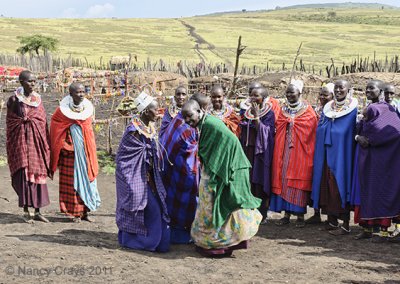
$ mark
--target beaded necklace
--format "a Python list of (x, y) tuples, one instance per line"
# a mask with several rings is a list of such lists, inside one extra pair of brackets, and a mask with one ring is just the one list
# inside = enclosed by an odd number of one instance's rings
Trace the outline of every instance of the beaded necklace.
[(149, 122), (149, 124), (147, 127), (146, 125), (140, 118), (139, 116), (133, 116), (132, 121), (132, 123), (135, 127), (139, 133), (150, 139), (154, 139), (157, 135), (156, 130), (153, 123)]
[(210, 113), (214, 116), (217, 117), (222, 120), (227, 117), (232, 113), (233, 109), (231, 106), (223, 102), (222, 107), (220, 110), (215, 110), (211, 105), (210, 109)]
[(175, 102), (168, 107), (168, 111), (171, 117), (174, 118), (181, 110), (181, 108), (177, 107), (175, 103)]
[(283, 110), (287, 113), (292, 116), (294, 116), (299, 112), (306, 107), (306, 104), (304, 102), (300, 101), (296, 102), (298, 103), (292, 104), (287, 103), (283, 108)]
[(80, 105), (75, 105), (72, 100), (70, 104), (69, 105), (69, 109), (70, 107), (71, 111), (78, 113), (80, 113), (84, 111), (85, 109), (85, 107), (83, 103), (79, 104)]
[[(264, 116), (270, 111), (272, 107), (271, 103), (269, 103), (269, 99), (268, 101), (267, 99), (263, 101), (262, 107), (260, 110), (258, 119)], [(249, 120), (254, 120), (258, 117), (255, 117), (251, 112), (251, 108), (250, 108), (246, 110), (244, 114), (245, 118), (246, 118)]]
[(23, 87), (18, 87), (15, 93), (15, 94), (18, 100), (23, 103), (30, 106), (37, 107), (40, 105), (41, 101), (41, 97), (38, 93), (34, 92), (32, 92), (29, 96), (25, 96)]
[(335, 112), (340, 112), (348, 109), (350, 105), (351, 101), (351, 100), (347, 98), (341, 102), (334, 100), (331, 106), (332, 111)]

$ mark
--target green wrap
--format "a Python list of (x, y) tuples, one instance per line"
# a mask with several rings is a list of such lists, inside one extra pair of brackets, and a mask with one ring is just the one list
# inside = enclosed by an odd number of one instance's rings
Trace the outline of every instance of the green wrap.
[(224, 223), (229, 214), (238, 209), (251, 209), (258, 208), (261, 204), (261, 200), (253, 196), (251, 192), (250, 177), (249, 177), (251, 165), (246, 156), (237, 137), (231, 132), (221, 120), (213, 116), (208, 115), (199, 125), (200, 133), (199, 149), (198, 153), (205, 169), (210, 177), (209, 185), (215, 190), (215, 197), (213, 211), (213, 225), (220, 228)]

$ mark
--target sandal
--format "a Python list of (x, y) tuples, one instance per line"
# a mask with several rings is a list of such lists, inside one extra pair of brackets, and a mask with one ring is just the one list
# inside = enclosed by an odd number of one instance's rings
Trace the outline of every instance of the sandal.
[(46, 223), (49, 223), (49, 220), (46, 218), (40, 213), (35, 213), (34, 218), (34, 220), (39, 221)]
[(22, 219), (23, 219), (25, 223), (32, 224), (34, 223), (34, 221), (30, 213), (28, 212), (24, 212), (24, 215), (23, 213)]
[(347, 235), (349, 234), (351, 230), (349, 229), (347, 229), (342, 226), (341, 226), (335, 230), (333, 230), (329, 231), (329, 234), (336, 236)]
[(389, 242), (396, 243), (400, 243), (400, 233), (397, 233), (397, 230), (399, 230), (397, 227), (396, 229), (392, 234), (389, 239)]
[(282, 218), (275, 222), (275, 223), (277, 226), (281, 226), (285, 225), (290, 224), (290, 218), (286, 217), (284, 217)]
[(201, 255), (205, 257), (217, 258), (221, 258), (229, 256), (231, 256), (233, 252), (225, 249), (205, 249), (201, 247), (197, 246), (195, 246), (195, 250)]
[(295, 223), (295, 227), (298, 228), (304, 228), (306, 224), (305, 220), (303, 219), (297, 219)]
[(396, 229), (392, 232), (391, 237), (392, 238), (400, 237), (400, 228), (396, 227)]
[(322, 223), (321, 218), (321, 216), (319, 215), (313, 215), (313, 216), (309, 218), (306, 220), (305, 221), (306, 224), (318, 224)]
[(369, 239), (373, 237), (373, 234), (370, 232), (364, 231), (354, 237), (355, 240)]
[(333, 224), (327, 221), (325, 223), (325, 230), (330, 231), (335, 230), (339, 228), (339, 224)]
[(81, 218), (79, 217), (70, 217), (69, 219), (74, 223), (81, 223)]
[(381, 236), (373, 236), (371, 240), (372, 243), (385, 243), (389, 242), (389, 237)]
[(91, 223), (95, 222), (94, 221), (91, 217), (90, 218), (88, 214), (84, 214), (81, 218), (81, 220), (83, 220)]

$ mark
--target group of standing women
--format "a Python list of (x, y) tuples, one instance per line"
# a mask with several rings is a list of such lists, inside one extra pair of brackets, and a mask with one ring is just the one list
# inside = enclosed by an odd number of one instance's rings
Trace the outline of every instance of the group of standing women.
[[(371, 238), (379, 227), (378, 241), (395, 240), (400, 233), (400, 179), (395, 171), (399, 167), (400, 141), (400, 117), (397, 109), (387, 102), (393, 95), (385, 95), (385, 90), (393, 90), (381, 81), (373, 80), (368, 83), (366, 93), (369, 105), (360, 111), (350, 83), (344, 79), (324, 85), (320, 92), (320, 106), (314, 109), (301, 98), (304, 82), (294, 79), (286, 89), (286, 103), (281, 106), (277, 100), (269, 96), (267, 89), (257, 82), (250, 84), (248, 99), (242, 103), (239, 114), (226, 101), (223, 88), (217, 85), (212, 87), (210, 97), (195, 93), (188, 101), (185, 87), (178, 87), (171, 105), (165, 111), (159, 135), (153, 126), (157, 118), (157, 101), (143, 92), (136, 100), (140, 115), (134, 118), (123, 137), (117, 157), (117, 223), (120, 230), (119, 239), (122, 246), (138, 249), (166, 251), (169, 243), (195, 243), (197, 251), (206, 256), (228, 256), (236, 249), (247, 248), (248, 240), (256, 234), (259, 224), (267, 222), (267, 211), (284, 212), (284, 216), (275, 223), (281, 226), (289, 224), (291, 215), (297, 216), (295, 225), (300, 228), (313, 223), (321, 223), (321, 214), (328, 215), (324, 226), (332, 235), (344, 235), (350, 233), (350, 211), (355, 210), (355, 221), (365, 228), (355, 239)], [(308, 206), (312, 206), (316, 214), (307, 220), (303, 219)], [(396, 227), (391, 237), (387, 231), (393, 221)]]
[[(189, 98), (185, 87), (178, 87), (171, 105), (164, 110), (160, 131), (154, 126), (160, 116), (157, 100), (144, 92), (135, 99), (138, 115), (134, 115), (122, 138), (116, 158), (116, 181), (117, 195), (116, 222), (119, 230), (118, 239), (121, 246), (135, 249), (164, 252), (168, 251), (171, 243), (185, 244), (194, 242), (197, 251), (204, 256), (230, 256), (234, 250), (247, 248), (249, 239), (257, 233), (259, 225), (267, 222), (268, 211), (284, 212), (284, 216), (275, 223), (280, 226), (289, 225), (291, 215), (297, 216), (295, 226), (300, 228), (313, 223), (321, 223), (321, 213), (328, 216), (324, 227), (335, 236), (350, 234), (350, 212), (354, 210), (354, 221), (363, 227), (363, 231), (354, 238), (361, 239), (374, 238), (378, 242), (397, 241), (400, 237), (400, 176), (397, 172), (400, 167), (400, 114), (394, 98), (395, 87), (378, 80), (368, 81), (365, 93), (369, 103), (365, 108), (360, 109), (349, 81), (341, 80), (324, 85), (320, 92), (320, 106), (314, 109), (302, 97), (304, 83), (300, 80), (293, 80), (286, 89), (284, 105), (268, 95), (267, 89), (257, 82), (250, 83), (248, 98), (241, 104), (238, 112), (226, 102), (223, 87), (214, 85), (210, 97), (197, 93)], [(93, 106), (86, 98), (83, 85), (75, 82), (69, 88), (70, 94), (64, 98), (52, 116), (49, 134), (41, 96), (34, 91), (36, 79), (30, 71), (23, 71), (20, 76), (21, 85), (7, 103), (7, 151), (13, 186), (19, 197), (19, 206), (24, 208), (24, 217), (27, 222), (48, 222), (39, 209), (49, 204), (46, 177), (52, 178), (56, 169), (60, 169), (60, 209), (75, 222), (92, 221), (88, 213), (97, 209), (101, 203), (96, 181), (98, 170), (96, 147), (92, 125)], [(303, 219), (309, 205), (314, 208), (314, 215), (307, 220)], [(390, 234), (387, 230), (395, 223), (395, 230)], [(36, 208), (32, 216), (29, 207)]]

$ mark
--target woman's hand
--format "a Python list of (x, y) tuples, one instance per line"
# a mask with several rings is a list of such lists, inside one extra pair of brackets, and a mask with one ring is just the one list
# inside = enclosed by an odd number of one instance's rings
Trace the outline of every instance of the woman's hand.
[(356, 142), (357, 141), (361, 147), (366, 148), (369, 146), (369, 142), (367, 137), (363, 136), (357, 136)]

